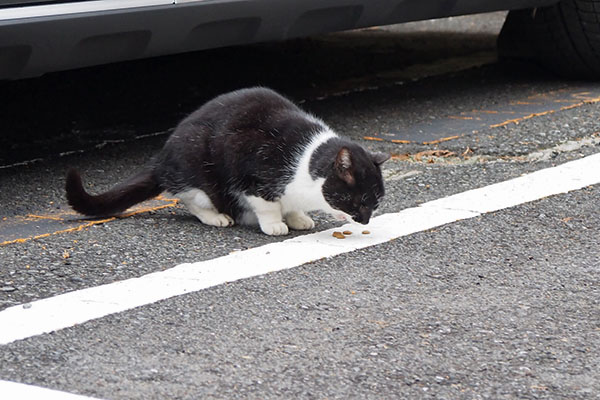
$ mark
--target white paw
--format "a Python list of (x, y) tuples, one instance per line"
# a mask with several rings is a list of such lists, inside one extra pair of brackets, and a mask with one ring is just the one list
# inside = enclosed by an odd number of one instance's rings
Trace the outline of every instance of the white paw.
[(234, 225), (234, 221), (229, 215), (221, 213), (222, 214), (218, 214), (214, 213), (216, 214), (202, 216), (201, 221), (205, 224), (218, 227), (225, 227), (229, 226)]
[(291, 213), (286, 216), (286, 221), (288, 226), (293, 229), (298, 230), (309, 230), (314, 228), (315, 224), (313, 220), (309, 217), (307, 215), (295, 213)]
[(270, 235), (278, 236), (281, 235), (287, 235), (289, 231), (287, 225), (283, 222), (276, 222), (274, 223), (270, 223), (262, 224), (260, 225), (261, 229), (265, 234)]

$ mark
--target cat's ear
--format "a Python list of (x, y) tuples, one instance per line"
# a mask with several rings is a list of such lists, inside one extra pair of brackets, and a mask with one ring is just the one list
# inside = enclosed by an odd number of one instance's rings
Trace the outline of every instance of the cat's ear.
[(347, 184), (351, 186), (355, 184), (355, 180), (353, 170), (353, 165), (350, 151), (347, 147), (342, 147), (337, 154), (336, 159), (334, 165), (335, 170), (339, 178), (346, 182)]
[(387, 153), (377, 152), (371, 152), (370, 155), (371, 159), (375, 165), (379, 165), (378, 166), (382, 164), (386, 161), (390, 159), (391, 155)]

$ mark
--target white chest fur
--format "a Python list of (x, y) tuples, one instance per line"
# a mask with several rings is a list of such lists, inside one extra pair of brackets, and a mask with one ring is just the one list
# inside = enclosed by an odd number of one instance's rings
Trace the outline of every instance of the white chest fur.
[[(323, 211), (332, 215), (338, 219), (345, 220), (351, 219), (349, 215), (341, 211), (333, 209), (325, 200), (322, 190), (325, 178), (313, 179), (310, 174), (310, 161), (317, 148), (329, 140), (338, 136), (327, 127), (321, 132), (316, 135), (310, 143), (304, 148), (299, 156), (292, 179), (287, 185), (283, 194), (280, 198), (273, 202), (254, 196), (245, 196), (240, 200), (249, 208), (239, 221), (248, 224), (258, 223), (263, 231), (270, 235), (280, 235), (288, 233), (288, 226), (294, 229), (301, 230), (314, 228), (314, 222), (303, 212), (312, 211)], [(284, 222), (284, 218), (288, 225)]]
[(283, 214), (296, 210), (309, 211), (321, 210), (330, 213), (336, 213), (326, 201), (323, 196), (322, 189), (325, 178), (312, 179), (309, 170), (309, 166), (312, 155), (319, 146), (331, 139), (337, 136), (331, 129), (327, 128), (317, 135), (304, 150), (299, 159), (295, 173), (291, 182), (287, 185), (284, 193), (279, 201), (281, 205)]

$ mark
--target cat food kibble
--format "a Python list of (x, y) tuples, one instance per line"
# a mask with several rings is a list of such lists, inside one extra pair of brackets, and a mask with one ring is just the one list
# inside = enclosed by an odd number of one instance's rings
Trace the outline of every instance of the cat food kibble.
[(345, 235), (341, 232), (337, 231), (334, 231), (332, 235), (334, 237), (338, 239), (345, 239)]
[(361, 232), (363, 233), (362, 234), (366, 235), (370, 234), (370, 231), (366, 230), (365, 230)]
[(351, 235), (352, 233), (352, 231), (347, 230), (342, 232), (344, 235)]

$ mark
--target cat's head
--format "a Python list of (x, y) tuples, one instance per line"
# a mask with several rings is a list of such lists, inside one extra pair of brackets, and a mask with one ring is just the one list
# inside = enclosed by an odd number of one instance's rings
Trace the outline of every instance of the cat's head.
[(358, 145), (349, 145), (343, 147), (338, 151), (334, 161), (332, 170), (327, 177), (322, 188), (324, 198), (333, 209), (343, 213), (333, 213), (336, 217), (341, 218), (348, 216), (356, 222), (363, 224), (368, 223), (374, 210), (376, 210), (384, 193), (384, 189), (380, 166), (384, 162), (389, 159), (389, 154), (368, 152)]

